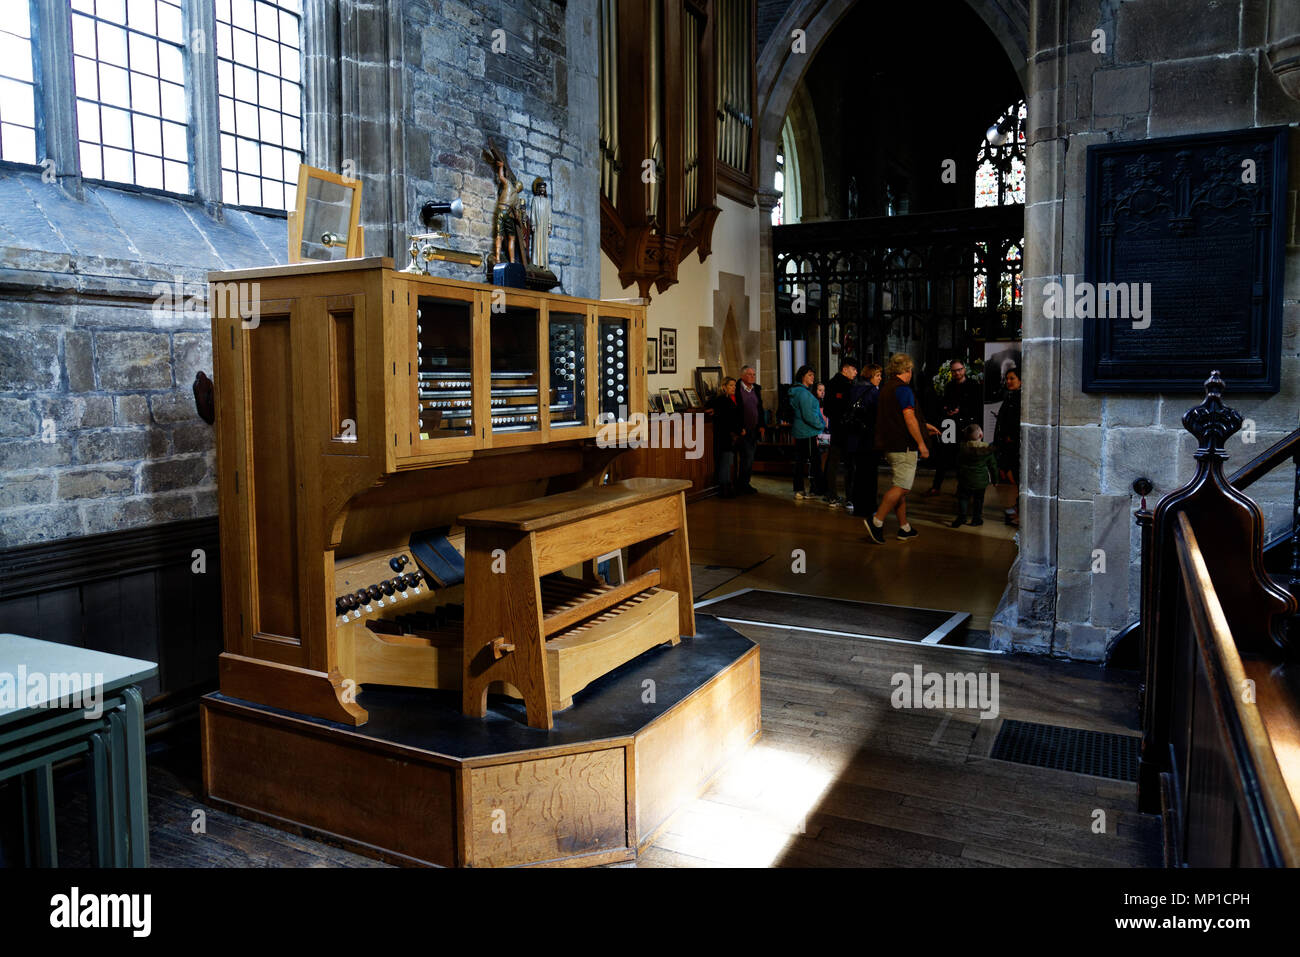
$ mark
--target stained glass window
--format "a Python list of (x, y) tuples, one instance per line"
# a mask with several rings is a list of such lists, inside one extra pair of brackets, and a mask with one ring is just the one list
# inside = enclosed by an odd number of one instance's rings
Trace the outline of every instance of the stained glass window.
[(1022, 243), (1012, 243), (1009, 247), (1003, 264), (1002, 281), (1003, 291), (1002, 302), (1008, 302), (1013, 307), (1019, 307), (1021, 303), (1021, 282), (1023, 267)]
[(776, 155), (776, 169), (774, 177), (773, 189), (781, 197), (773, 207), (771, 215), (772, 225), (777, 226), (783, 224), (783, 209), (785, 185), (784, 180), (784, 155), (779, 150)]
[(1026, 102), (1022, 100), (1007, 109), (990, 128), (978, 151), (974, 206), (983, 207), (1025, 203), (1025, 140)]
[(987, 245), (983, 243), (977, 243), (975, 252), (973, 254), (973, 306), (977, 308), (983, 308), (988, 306), (987, 273)]

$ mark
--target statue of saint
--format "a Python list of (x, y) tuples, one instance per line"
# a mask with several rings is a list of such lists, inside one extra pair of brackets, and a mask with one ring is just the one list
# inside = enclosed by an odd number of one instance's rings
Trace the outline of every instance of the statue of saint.
[(493, 219), (494, 247), (493, 263), (527, 262), (527, 252), (524, 246), (525, 234), (519, 208), (523, 202), (523, 184), (517, 180), (503, 153), (490, 143), (482, 152), (483, 159), (495, 169), (498, 185), (496, 202)]
[[(522, 184), (513, 178), (513, 174), (503, 158), (498, 158), (495, 163), (498, 182), (498, 192), (494, 220), (494, 262), (516, 262), (519, 238), (517, 203), (523, 188)], [(502, 257), (503, 245), (506, 247), (507, 257)]]
[(551, 218), (551, 202), (545, 181), (538, 177), (532, 183), (532, 210), (531, 221), (533, 241), (532, 246), (532, 263), (543, 269), (548, 268), (549, 248), (549, 237), (552, 231)]

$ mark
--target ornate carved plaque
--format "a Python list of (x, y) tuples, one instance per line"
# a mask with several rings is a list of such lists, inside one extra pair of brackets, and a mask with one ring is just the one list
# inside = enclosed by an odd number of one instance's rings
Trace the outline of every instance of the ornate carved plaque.
[(1280, 382), (1287, 127), (1278, 127), (1091, 146), (1087, 155), (1085, 277), (1070, 277), (1045, 293), (1045, 307), (1077, 318), (1084, 333), (1084, 392), (1200, 392), (1208, 368), (1218, 368), (1234, 392), (1278, 392)]

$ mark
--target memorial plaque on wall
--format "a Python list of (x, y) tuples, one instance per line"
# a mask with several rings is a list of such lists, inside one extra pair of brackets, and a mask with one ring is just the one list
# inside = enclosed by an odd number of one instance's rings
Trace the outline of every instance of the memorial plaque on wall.
[(1277, 127), (1091, 146), (1087, 154), (1085, 277), (1069, 277), (1044, 291), (1044, 308), (1077, 319), (1083, 331), (1085, 392), (1201, 392), (1210, 369), (1220, 369), (1232, 392), (1278, 392), (1280, 382), (1287, 127)]

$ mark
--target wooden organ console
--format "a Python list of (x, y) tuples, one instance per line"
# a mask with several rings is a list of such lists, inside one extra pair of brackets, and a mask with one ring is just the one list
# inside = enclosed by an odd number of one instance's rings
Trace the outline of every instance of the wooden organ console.
[[(617, 450), (596, 448), (597, 415), (645, 407), (644, 308), (512, 290), (395, 271), (385, 258), (212, 274), (226, 651), (221, 660), (221, 690), (238, 698), (355, 725), (367, 720), (356, 694), (367, 683), (437, 688), (461, 687), (465, 589), (463, 513), (598, 483)], [(257, 316), (240, 316), (231, 304), (259, 302)], [(235, 284), (254, 285), (241, 296), (226, 294)], [(422, 561), (415, 540), (424, 542), (429, 557)], [(684, 601), (690, 597), (688, 565)]]
[[(216, 806), (327, 837), (393, 861), (468, 866), (632, 859), (659, 826), (759, 731), (758, 646), (712, 618), (696, 636), (682, 479), (641, 477), (603, 485), (619, 449), (596, 442), (600, 422), (646, 408), (644, 307), (490, 286), (396, 271), (388, 258), (370, 258), (210, 274), (225, 632), (219, 690), (201, 701), (205, 797)], [(602, 580), (596, 560), (615, 552), (625, 555), (625, 580)], [(508, 831), (494, 826), (500, 811), (511, 815)]]

